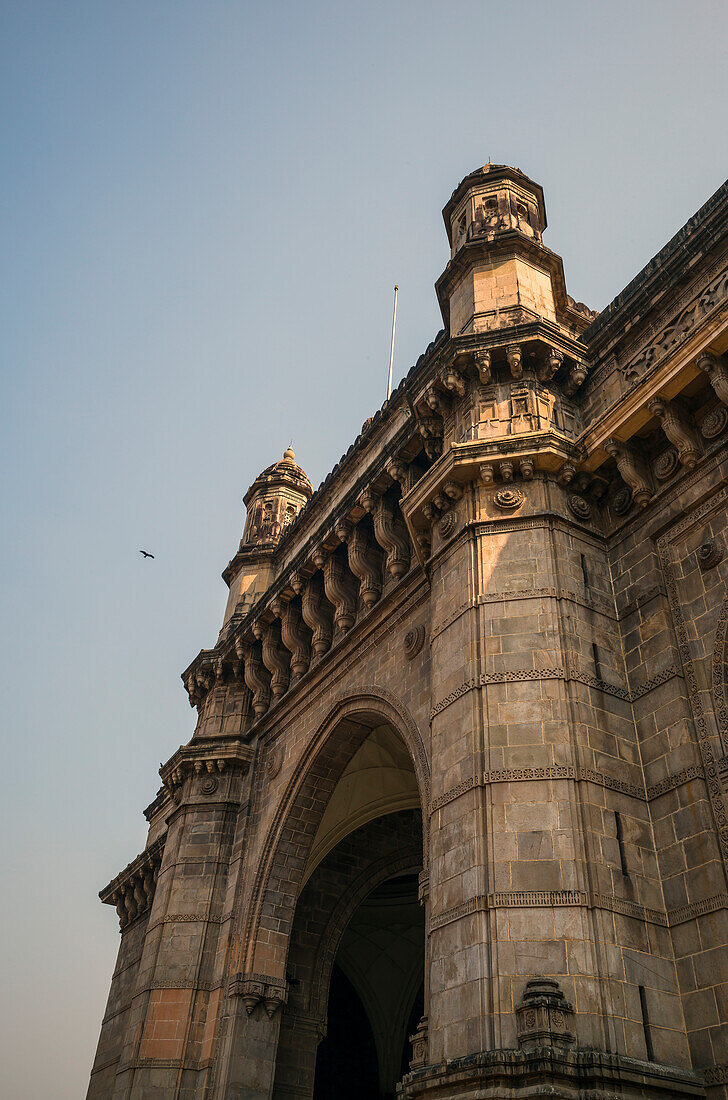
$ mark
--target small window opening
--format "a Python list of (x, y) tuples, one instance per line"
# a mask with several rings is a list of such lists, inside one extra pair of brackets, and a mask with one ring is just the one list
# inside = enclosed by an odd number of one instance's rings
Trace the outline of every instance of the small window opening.
[(592, 653), (595, 672), (597, 679), (602, 679), (601, 667), (598, 649), (596, 643), (592, 643)]
[(581, 567), (583, 579), (583, 582), (585, 590), (588, 590), (590, 586), (589, 583), (589, 579), (587, 563), (585, 555), (581, 553)]

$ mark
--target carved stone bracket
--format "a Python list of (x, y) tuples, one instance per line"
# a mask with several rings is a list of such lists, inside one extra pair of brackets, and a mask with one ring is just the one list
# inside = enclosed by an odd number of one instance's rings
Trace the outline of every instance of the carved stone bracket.
[(376, 499), (370, 494), (361, 494), (360, 505), (373, 513), (374, 533), (378, 543), (386, 553), (386, 568), (392, 576), (398, 579), (407, 573), (410, 563), (410, 545), (405, 526), (400, 514), (398, 506), (383, 496)]
[(279, 612), (281, 623), (281, 640), (291, 655), (290, 666), (291, 672), (295, 678), (300, 678), (306, 673), (310, 662), (310, 633), (303, 621), (300, 609), (294, 602), (285, 603), (279, 601)]
[(335, 607), (334, 620), (337, 627), (344, 632), (348, 632), (352, 627), (356, 619), (357, 595), (357, 584), (354, 576), (343, 559), (336, 554), (332, 553), (325, 557), (323, 564), (324, 588), (327, 598)]
[(539, 380), (546, 382), (550, 381), (560, 368), (563, 362), (563, 353), (555, 349), (549, 349), (543, 360), (539, 365), (537, 373)]
[(348, 555), (349, 565), (353, 573), (360, 583), (360, 595), (366, 608), (372, 608), (380, 598), (382, 586), (381, 577), (381, 556), (371, 543), (366, 530), (362, 525), (356, 525), (349, 536), (348, 545)]
[(252, 703), (254, 713), (257, 719), (267, 712), (270, 700), (270, 677), (262, 659), (260, 647), (252, 642), (243, 642), (244, 666), (244, 679), (253, 696)]
[(706, 373), (717, 396), (724, 405), (728, 405), (728, 369), (723, 359), (710, 352), (703, 352), (697, 359), (696, 364), (698, 368)]
[(608, 454), (614, 458), (620, 475), (632, 492), (635, 502), (641, 507), (646, 507), (653, 495), (647, 472), (641, 459), (631, 447), (612, 437), (605, 441), (604, 448)]
[(332, 622), (333, 610), (325, 595), (322, 575), (318, 572), (306, 582), (303, 582), (302, 597), (302, 616), (306, 624), (312, 631), (312, 649), (315, 657), (319, 658), (325, 654), (330, 647), (332, 638)]
[(249, 973), (234, 975), (229, 982), (228, 989), (229, 996), (241, 996), (247, 1014), (251, 1015), (260, 1003), (262, 1004), (268, 1017), (272, 1018), (276, 1011), (288, 1002), (288, 989), (285, 980), (275, 978), (260, 974)]
[(566, 1001), (557, 981), (545, 978), (528, 980), (522, 1000), (516, 1009), (517, 1032), (519, 1045), (524, 1050), (534, 1050), (541, 1047), (558, 1047), (567, 1048), (575, 1045), (576, 1039), (574, 1028), (574, 1011), (572, 1005)]
[(479, 350), (474, 352), (473, 358), (478, 374), (480, 382), (485, 385), (489, 384), (492, 379), (492, 358), (490, 350)]
[(521, 345), (515, 344), (511, 344), (506, 347), (506, 357), (512, 377), (517, 380), (521, 378), (523, 374), (523, 362)]
[(585, 381), (588, 373), (585, 364), (577, 362), (571, 368), (567, 378), (562, 387), (566, 396), (572, 396)]
[(688, 421), (687, 416), (676, 403), (657, 397), (648, 402), (647, 408), (660, 422), (662, 430), (668, 439), (676, 448), (678, 457), (682, 465), (689, 469), (694, 468), (700, 457), (700, 446), (696, 434)]
[(282, 644), (280, 623), (277, 619), (265, 627), (258, 622), (253, 624), (253, 632), (262, 642), (262, 659), (265, 667), (271, 675), (270, 687), (274, 699), (280, 698), (288, 689), (290, 678), (290, 659), (288, 651)]
[(139, 916), (150, 908), (154, 894), (163, 851), (165, 838), (161, 838), (137, 857), (100, 892), (99, 896), (103, 903), (114, 905), (118, 915), (122, 932)]

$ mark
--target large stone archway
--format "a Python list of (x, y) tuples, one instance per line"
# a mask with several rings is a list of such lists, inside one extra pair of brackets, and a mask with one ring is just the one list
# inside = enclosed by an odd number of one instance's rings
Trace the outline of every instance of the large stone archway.
[(400, 738), (410, 752), (423, 812), (423, 866), (427, 866), (430, 783), (429, 764), (421, 735), (409, 712), (391, 692), (372, 687), (364, 687), (355, 694), (338, 699), (312, 739), (305, 761), (295, 770), (281, 799), (268, 835), (259, 871), (254, 884), (243, 941), (246, 946), (245, 971), (284, 977), (293, 912), (302, 883), (312, 845), (332, 793), (348, 763), (374, 728), (387, 724)]

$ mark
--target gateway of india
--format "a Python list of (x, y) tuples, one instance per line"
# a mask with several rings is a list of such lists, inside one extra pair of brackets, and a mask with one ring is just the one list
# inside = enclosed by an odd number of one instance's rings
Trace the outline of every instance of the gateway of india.
[(452, 1100), (551, 1097), (585, 1100), (728, 1098), (728, 182), (718, 191), (599, 315), (567, 294), (562, 260), (542, 242), (547, 222), (542, 188), (517, 169), (491, 163), (464, 177), (443, 209), (451, 257), (435, 286), (444, 327), (315, 492), (290, 448), (247, 489), (242, 542), (222, 574), (230, 594), (218, 641), (195, 658), (181, 677), (198, 718), (193, 736), (160, 768), (161, 788), (149, 807), (147, 846), (99, 894), (119, 915), (121, 938), (87, 1100)]

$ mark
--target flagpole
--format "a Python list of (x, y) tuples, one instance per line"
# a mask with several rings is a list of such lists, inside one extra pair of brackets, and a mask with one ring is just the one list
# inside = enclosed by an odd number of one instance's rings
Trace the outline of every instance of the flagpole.
[(398, 286), (394, 285), (394, 297), (393, 316), (389, 365), (387, 391), (387, 400), (391, 397), (394, 346), (397, 309), (397, 302)]

